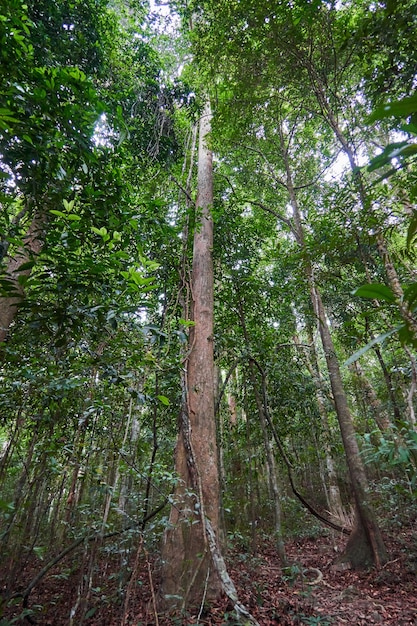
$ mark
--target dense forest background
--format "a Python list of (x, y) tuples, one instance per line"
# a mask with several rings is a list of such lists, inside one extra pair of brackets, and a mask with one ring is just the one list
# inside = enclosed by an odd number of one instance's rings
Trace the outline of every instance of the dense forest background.
[[(401, 557), (392, 554), (392, 538), (408, 537), (401, 564), (415, 578), (417, 556), (416, 515), (417, 271), (416, 267), (417, 197), (417, 5), (414, 0), (174, 1), (156, 6), (141, 0), (2, 0), (0, 9), (0, 463), (1, 624), (112, 624), (341, 623), (308, 612), (263, 619), (256, 612), (266, 599), (244, 604), (228, 571), (249, 566), (254, 581), (262, 568), (256, 558), (266, 545), (272, 550), (284, 585), (308, 575), (293, 561), (294, 541), (326, 538), (333, 547), (332, 568), (347, 576), (356, 571), (380, 571)], [(133, 611), (146, 585), (148, 618)], [(323, 576), (313, 542), (309, 570)], [(222, 597), (228, 604), (204, 621), (203, 608), (219, 606)]]

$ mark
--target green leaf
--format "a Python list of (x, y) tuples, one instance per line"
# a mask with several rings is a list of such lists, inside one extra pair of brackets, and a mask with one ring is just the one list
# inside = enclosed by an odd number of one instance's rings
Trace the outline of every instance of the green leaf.
[(106, 228), (104, 226), (99, 229), (93, 226), (92, 225), (91, 229), (94, 233), (100, 236), (104, 239), (105, 239), (108, 234), (108, 232)]
[(30, 262), (26, 262), (19, 266), (18, 271), (21, 272), (28, 270), (30, 270), (34, 267), (35, 263), (34, 261), (28, 261)]
[(195, 322), (191, 320), (186, 320), (181, 318), (178, 320), (179, 324), (180, 324), (186, 327), (188, 327), (195, 326)]
[(404, 324), (401, 324), (379, 336), (373, 339), (367, 344), (362, 348), (349, 357), (344, 363), (345, 366), (349, 366), (367, 352), (375, 345), (383, 343), (387, 338), (393, 335), (399, 331), (404, 328)]
[(417, 125), (413, 123), (408, 123), (410, 124), (403, 124), (400, 126), (400, 130), (401, 130), (404, 132), (417, 135)]
[(65, 218), (66, 219), (70, 221), (79, 221), (82, 219), (79, 215), (71, 213), (65, 213), (61, 211), (57, 210), (52, 210), (51, 208), (50, 213), (51, 213), (59, 217)]
[(411, 307), (416, 304), (417, 300), (417, 282), (415, 282), (411, 284), (404, 290), (404, 300), (408, 302), (410, 306)]
[(154, 277), (148, 277), (150, 278), (143, 277), (143, 276), (140, 272), (131, 270), (128, 274), (128, 279), (132, 281), (137, 285), (139, 286), (148, 285), (154, 281)]
[(383, 300), (391, 303), (396, 301), (396, 299), (391, 289), (384, 284), (374, 283), (370, 284), (364, 285), (358, 288), (352, 292), (352, 296), (353, 295), (366, 298)]
[(417, 111), (417, 93), (412, 96), (408, 97), (389, 103), (387, 103), (379, 107), (373, 112), (369, 118), (369, 122), (372, 122), (394, 116), (397, 117), (407, 117)]
[(169, 400), (166, 396), (160, 395), (158, 395), (157, 398), (163, 405), (168, 406), (170, 405), (170, 401)]
[(404, 141), (390, 144), (384, 148), (383, 152), (372, 159), (366, 169), (371, 172), (376, 170), (391, 162), (391, 160), (400, 157), (404, 154), (403, 151), (409, 146), (408, 141)]
[(0, 108), (0, 119), (6, 122), (13, 122), (17, 123), (20, 121), (14, 117), (13, 116), (13, 112), (9, 110), (4, 108)]
[(7, 501), (0, 498), (0, 508), (1, 510), (10, 512), (14, 510), (14, 503), (12, 502)]
[(413, 240), (417, 232), (417, 213), (415, 213), (411, 219), (407, 232), (407, 241), (406, 245), (408, 250), (410, 249), (412, 244), (413, 244)]
[(63, 203), (64, 207), (67, 212), (68, 210), (68, 212), (73, 210), (75, 202), (76, 201), (72, 200), (69, 202), (65, 199), (64, 198)]
[(43, 560), (44, 556), (46, 552), (46, 547), (44, 546), (34, 546), (33, 549), (33, 551), (40, 560)]

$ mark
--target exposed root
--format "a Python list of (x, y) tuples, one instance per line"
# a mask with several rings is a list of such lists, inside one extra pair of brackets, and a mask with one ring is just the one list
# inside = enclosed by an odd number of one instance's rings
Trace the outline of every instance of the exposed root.
[(221, 581), (222, 587), (225, 594), (233, 604), (238, 621), (242, 620), (245, 625), (250, 624), (254, 626), (260, 626), (256, 619), (251, 614), (245, 606), (239, 601), (236, 588), (228, 573), (223, 557), (218, 547), (214, 530), (210, 522), (210, 520), (206, 519), (206, 532), (210, 549), (212, 560)]
[(318, 585), (323, 579), (323, 575), (321, 571), (317, 568), (309, 568), (305, 570), (304, 570), (303, 574), (305, 575), (305, 573), (310, 572), (316, 573), (316, 578), (310, 581), (306, 580), (305, 583), (310, 586)]

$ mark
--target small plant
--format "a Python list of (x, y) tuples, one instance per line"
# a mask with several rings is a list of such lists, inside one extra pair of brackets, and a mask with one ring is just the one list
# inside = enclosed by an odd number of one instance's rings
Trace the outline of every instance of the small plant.
[(304, 616), (300, 616), (301, 622), (310, 626), (314, 626), (318, 625), (323, 626), (331, 626), (332, 620), (331, 621), (328, 617), (322, 616), (306, 616), (302, 615)]
[(235, 613), (225, 613), (222, 618), (226, 621), (222, 622), (221, 626), (242, 626), (242, 622), (237, 619)]
[(294, 563), (289, 566), (282, 569), (284, 573), (281, 579), (285, 582), (288, 582), (292, 587), (298, 578), (303, 575), (303, 569), (296, 563)]
[[(22, 610), (22, 612), (18, 615), (10, 619), (4, 618), (0, 619), (0, 626), (11, 626), (19, 623), (23, 623), (34, 615), (34, 611), (35, 610), (26, 608)], [(41, 608), (43, 607), (39, 607), (37, 608)]]

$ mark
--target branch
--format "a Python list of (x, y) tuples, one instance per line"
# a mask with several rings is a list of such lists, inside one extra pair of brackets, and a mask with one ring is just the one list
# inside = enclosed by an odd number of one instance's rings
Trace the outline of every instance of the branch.
[(217, 398), (215, 405), (215, 414), (216, 416), (219, 410), (221, 401), (225, 391), (227, 385), (230, 378), (238, 363), (247, 358), (244, 356), (240, 356), (235, 359), (231, 367), (230, 367)]
[(187, 199), (190, 203), (194, 203), (194, 199), (192, 197), (189, 193), (177, 179), (171, 174), (170, 178), (178, 187), (186, 197)]
[(274, 216), (288, 227), (295, 236), (295, 231), (290, 219), (284, 218), (284, 217), (272, 209), (261, 202), (254, 200), (248, 200), (244, 201), (247, 202), (251, 204), (259, 207), (268, 212)]
[(267, 168), (273, 179), (273, 180), (286, 189), (287, 189), (286, 183), (279, 178), (276, 174), (272, 166), (266, 156), (258, 149), (239, 143), (236, 144), (236, 145), (247, 150), (254, 152), (260, 155), (265, 162), (267, 166)]
[(142, 519), (140, 523), (136, 525), (130, 525), (120, 530), (110, 532), (104, 535), (100, 532), (83, 535), (71, 544), (45, 565), (43, 569), (38, 573), (24, 591), (11, 595), (7, 600), (23, 597), (23, 605), (26, 609), (28, 605), (28, 600), (31, 592), (39, 582), (48, 572), (53, 567), (84, 542), (93, 542), (98, 539), (102, 540), (123, 534), (123, 533), (136, 527), (139, 527), (145, 524), (160, 512), (165, 507), (169, 500), (167, 497), (162, 504)]
[(239, 622), (243, 615), (246, 624), (251, 624), (254, 626), (259, 626), (259, 624), (244, 605), (239, 601), (236, 588), (228, 573), (227, 568), (222, 555), (218, 547), (215, 533), (210, 521), (206, 517), (205, 524), (205, 528), (213, 563), (221, 581), (223, 590), (225, 594), (233, 604)]
[(231, 181), (229, 176), (225, 175), (226, 174), (217, 173), (217, 176), (225, 179), (230, 187), (234, 195), (237, 195), (234, 187)]
[(336, 524), (318, 512), (297, 490), (294, 484), (292, 473), (293, 467), (284, 450), (273, 423), (267, 406), (266, 383), (266, 375), (263, 369), (257, 360), (253, 357), (249, 357), (249, 360), (255, 364), (262, 378), (262, 384), (263, 400), (266, 418), (269, 425), (275, 441), (286, 466), (291, 488), (294, 494), (308, 511), (314, 516), (328, 526), (339, 532), (350, 535), (350, 531), (343, 527)]

